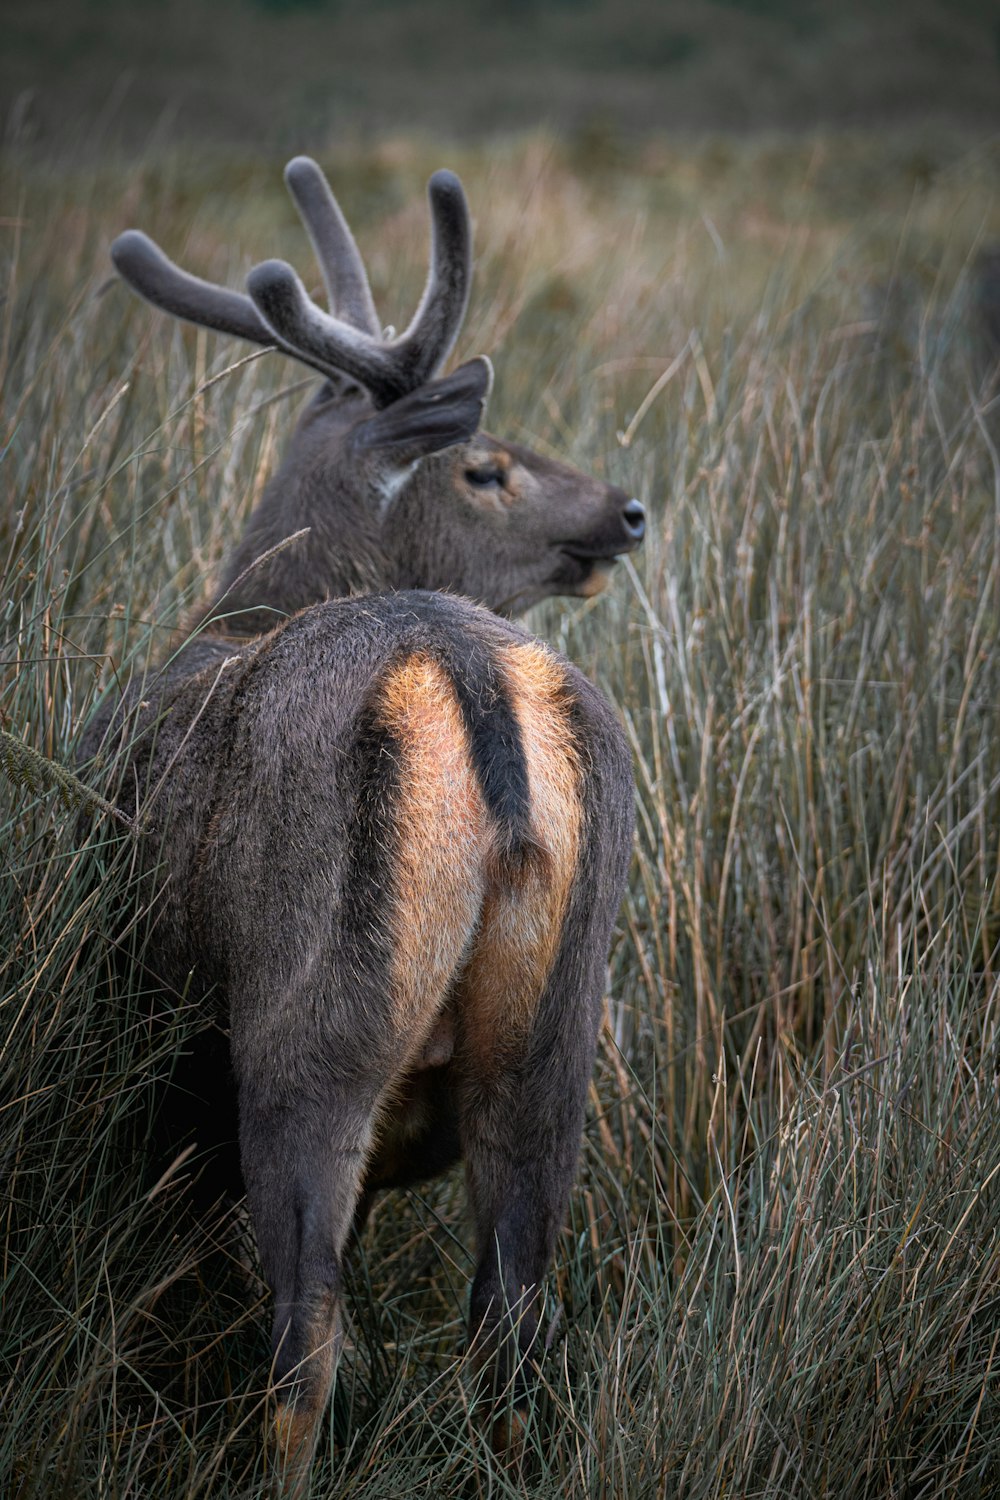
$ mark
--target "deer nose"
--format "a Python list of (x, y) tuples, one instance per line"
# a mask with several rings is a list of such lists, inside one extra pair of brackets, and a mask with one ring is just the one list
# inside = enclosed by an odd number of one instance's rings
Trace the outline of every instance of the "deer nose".
[(645, 531), (645, 511), (641, 503), (633, 497), (627, 503), (622, 514), (625, 527), (631, 541), (636, 544), (642, 541)]

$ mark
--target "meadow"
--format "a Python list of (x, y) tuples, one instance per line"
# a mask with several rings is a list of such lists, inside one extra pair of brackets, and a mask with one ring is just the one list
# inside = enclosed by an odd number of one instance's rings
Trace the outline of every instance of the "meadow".
[[(477, 279), (457, 358), (488, 351), (498, 371), (489, 427), (624, 485), (650, 509), (648, 542), (599, 599), (545, 606), (528, 623), (582, 666), (616, 703), (635, 750), (637, 831), (631, 881), (610, 955), (607, 1010), (576, 1187), (546, 1294), (544, 1379), (528, 1427), (530, 1479), (505, 1474), (491, 1457), (460, 1354), (471, 1256), (460, 1174), (378, 1202), (350, 1271), (349, 1338), (312, 1483), (315, 1497), (477, 1496), (668, 1497), (983, 1497), (1000, 1495), (1000, 885), (1000, 422), (996, 353), (983, 337), (976, 257), (1000, 236), (1000, 148), (971, 133), (908, 130), (647, 142), (629, 149), (602, 132), (456, 147), (401, 140), (319, 153), (365, 253), (382, 316), (397, 320), (415, 303), (426, 262), (425, 178), (440, 164), (460, 172), (476, 217)], [(105, 814), (77, 810), (22, 771), (0, 777), (0, 1213), (0, 1491), (19, 1500), (258, 1495), (269, 1300), (237, 1212), (208, 1235), (184, 1212), (196, 1157), (149, 1180), (152, 1089), (206, 1020), (184, 995), (164, 995), (143, 964), (144, 894), (134, 879), (135, 835)], [(99, 164), (7, 156), (1, 339), (0, 728), (64, 767), (98, 698), (165, 653), (271, 473), (309, 381), (279, 357), (170, 323), (112, 277), (107, 244), (134, 223), (200, 275), (238, 286), (252, 262), (279, 254), (316, 277), (273, 152), (159, 147)]]

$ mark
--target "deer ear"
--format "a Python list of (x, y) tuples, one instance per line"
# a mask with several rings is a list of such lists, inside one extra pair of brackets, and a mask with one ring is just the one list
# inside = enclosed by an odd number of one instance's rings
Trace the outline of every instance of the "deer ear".
[(405, 469), (431, 454), (469, 438), (479, 429), (492, 385), (493, 375), (490, 361), (483, 356), (468, 361), (445, 378), (427, 382), (359, 424), (354, 430), (353, 442), (360, 451), (376, 453), (394, 467)]

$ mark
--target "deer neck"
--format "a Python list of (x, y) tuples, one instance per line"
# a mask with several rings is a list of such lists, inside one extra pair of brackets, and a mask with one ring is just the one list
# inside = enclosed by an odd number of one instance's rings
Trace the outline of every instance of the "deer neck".
[(239, 541), (224, 564), (218, 585), (193, 625), (243, 641), (267, 632), (298, 611), (328, 599), (372, 592), (397, 585), (380, 540), (378, 521), (365, 497), (357, 492), (336, 429), (323, 432), (303, 423), (278, 473), (268, 484)]

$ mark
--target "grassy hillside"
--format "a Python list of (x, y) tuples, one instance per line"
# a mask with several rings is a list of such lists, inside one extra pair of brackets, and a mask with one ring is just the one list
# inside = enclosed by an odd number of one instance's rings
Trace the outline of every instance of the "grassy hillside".
[[(970, 270), (982, 245), (1000, 234), (1000, 155), (969, 137), (914, 131), (762, 143), (649, 144), (622, 157), (608, 139), (438, 149), (401, 143), (323, 158), (365, 249), (383, 318), (400, 321), (424, 276), (425, 176), (444, 161), (461, 171), (476, 215), (477, 284), (458, 356), (489, 350), (498, 366), (491, 428), (616, 479), (651, 508), (649, 543), (602, 599), (539, 610), (531, 623), (585, 667), (617, 703), (635, 749), (638, 828), (630, 887), (610, 958), (608, 1008), (576, 1190), (548, 1289), (546, 1383), (529, 1431), (536, 1496), (994, 1496), (1000, 1492), (1000, 1112), (997, 1108), (1000, 795), (1000, 426), (977, 329)], [(0, 1491), (20, 1497), (246, 1496), (258, 1493), (268, 1311), (251, 1244), (233, 1234), (208, 1243), (184, 1215), (191, 1160), (150, 1191), (143, 1164), (152, 1086), (202, 1020), (182, 996), (162, 997), (139, 961), (145, 920), (128, 831), (0, 779), (0, 1150), (4, 1162)], [(164, 149), (85, 172), (11, 158), (0, 342), (5, 505), (0, 522), (0, 725), (65, 764), (98, 693), (160, 651), (252, 508), (300, 399), (300, 370), (158, 317), (108, 276), (107, 242), (129, 222), (143, 225), (194, 270), (234, 284), (265, 254), (310, 265), (274, 156)], [(460, 1176), (378, 1204), (351, 1275), (351, 1336), (312, 1492), (317, 1496), (518, 1495), (487, 1453), (459, 1355), (470, 1258)]]

